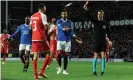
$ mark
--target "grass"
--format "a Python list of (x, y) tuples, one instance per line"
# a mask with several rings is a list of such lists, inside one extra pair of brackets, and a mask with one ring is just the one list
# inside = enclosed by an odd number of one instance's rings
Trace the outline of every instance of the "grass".
[[(97, 68), (97, 70), (98, 76), (93, 76), (92, 73), (92, 63), (90, 62), (69, 62), (68, 68), (68, 72), (70, 73), (69, 75), (65, 75), (61, 74), (57, 75), (56, 73), (57, 69), (56, 71), (57, 66), (56, 62), (52, 62), (52, 63), (50, 67), (46, 72), (46, 73), (48, 77), (48, 79), (47, 80), (133, 80), (133, 65), (132, 61), (131, 63), (126, 62), (120, 63), (111, 63), (107, 64), (106, 69), (105, 75), (104, 76), (100, 76), (101, 70), (101, 63), (98, 63)], [(1, 80), (34, 80), (33, 75), (32, 62), (30, 64), (29, 69), (27, 73), (22, 72), (23, 65), (22, 64), (20, 61), (6, 61), (6, 64), (5, 65), (1, 65)], [(39, 61), (38, 70), (41, 66), (42, 61)], [(39, 79), (41, 80), (45, 80), (47, 79)]]

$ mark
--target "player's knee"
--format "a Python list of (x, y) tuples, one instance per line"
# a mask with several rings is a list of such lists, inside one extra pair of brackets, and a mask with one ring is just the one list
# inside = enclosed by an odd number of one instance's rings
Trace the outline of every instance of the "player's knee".
[(95, 52), (94, 54), (94, 58), (98, 58), (98, 53)]
[(104, 53), (103, 55), (102, 53), (101, 58), (105, 58), (106, 57)]
[(38, 58), (38, 54), (37, 53), (33, 55), (33, 60), (37, 60)]

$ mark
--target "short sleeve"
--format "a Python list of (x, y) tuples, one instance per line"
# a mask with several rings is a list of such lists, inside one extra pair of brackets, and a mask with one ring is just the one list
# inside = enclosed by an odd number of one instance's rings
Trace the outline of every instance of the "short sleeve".
[(41, 13), (42, 21), (43, 25), (44, 25), (48, 24), (47, 20), (47, 16), (45, 14)]

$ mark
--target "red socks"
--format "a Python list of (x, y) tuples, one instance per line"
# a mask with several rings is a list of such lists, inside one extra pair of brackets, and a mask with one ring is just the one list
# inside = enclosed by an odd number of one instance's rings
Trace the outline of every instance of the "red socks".
[(50, 56), (49, 58), (48, 65), (49, 67), (52, 61), (52, 57)]
[(5, 62), (6, 56), (5, 54), (3, 57), (3, 62)]
[(56, 58), (57, 64), (58, 62), (58, 55), (54, 55), (55, 60)]
[(50, 57), (51, 56), (47, 55), (46, 56), (43, 63), (42, 67), (40, 71), (40, 74), (44, 74), (44, 71), (46, 67), (48, 64)]
[(33, 60), (32, 63), (33, 64), (34, 76), (38, 76), (37, 71), (37, 60)]

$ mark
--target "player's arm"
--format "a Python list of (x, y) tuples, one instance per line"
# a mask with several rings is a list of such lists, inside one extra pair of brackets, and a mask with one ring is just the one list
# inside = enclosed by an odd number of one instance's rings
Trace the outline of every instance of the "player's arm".
[(10, 44), (13, 40), (13, 38), (10, 38), (11, 35), (8, 34), (8, 38), (11, 40), (7, 43)]
[(68, 28), (67, 26), (62, 26), (62, 22), (59, 20), (56, 21), (57, 28), (62, 30), (65, 31), (72, 30), (72, 28)]
[(74, 39), (80, 44), (82, 44), (82, 40), (76, 36), (73, 30), (71, 30), (71, 34)]
[(95, 20), (92, 15), (92, 13), (89, 9), (88, 11), (87, 5), (88, 6), (89, 1), (86, 1), (86, 2), (83, 7), (84, 8), (86, 17), (87, 17), (93, 22), (95, 22)]
[(80, 44), (82, 44), (82, 40), (81, 39), (77, 37), (72, 28), (72, 22), (70, 22), (71, 26), (71, 32), (70, 33), (73, 38)]
[(47, 29), (48, 31), (49, 26), (47, 20), (47, 16), (46, 15), (41, 13), (42, 21), (43, 25), (46, 31)]
[(32, 15), (30, 19), (30, 24), (29, 25), (31, 31), (32, 29)]
[(48, 32), (48, 35), (50, 35), (54, 29), (55, 25), (51, 24), (53, 25), (50, 25)]
[(109, 37), (109, 45), (112, 46), (112, 42), (111, 39), (112, 41), (111, 36), (110, 27), (108, 23), (107, 24), (107, 28), (106, 28), (108, 39)]
[(14, 38), (21, 30), (21, 26), (19, 26), (15, 32), (11, 35), (10, 36), (9, 38)]
[(65, 29), (62, 25), (62, 24), (61, 20), (57, 20), (56, 23), (58, 29), (65, 31)]

